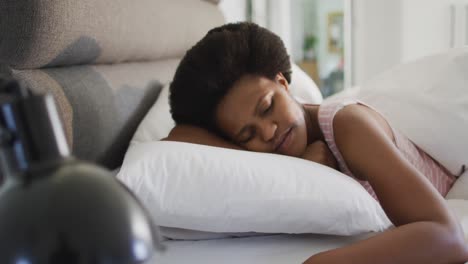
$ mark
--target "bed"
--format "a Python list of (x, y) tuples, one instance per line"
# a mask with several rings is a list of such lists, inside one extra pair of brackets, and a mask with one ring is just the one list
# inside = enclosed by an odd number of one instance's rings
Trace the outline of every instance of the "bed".
[[(13, 75), (37, 92), (48, 92), (54, 94), (68, 140), (76, 157), (96, 163), (111, 170), (118, 168), (121, 164), (130, 141), (138, 125), (156, 100), (163, 86), (170, 82), (180, 59), (186, 50), (205, 34), (210, 28), (223, 24), (224, 19), (215, 1), (191, 0), (178, 1), (168, 0), (117, 1), (113, 0), (54, 1), (32, 0), (9, 0), (0, 2), (0, 33), (2, 37), (0, 44), (0, 61), (4, 64), (0, 69), (4, 73)], [(164, 264), (191, 263), (254, 263), (259, 264), (300, 263), (315, 253), (349, 244), (373, 235), (340, 236), (305, 234), (299, 235), (280, 234), (276, 235), (194, 241), (165, 240), (166, 252), (156, 252), (152, 263)], [(468, 175), (464, 175), (466, 187), (459, 187), (460, 191), (468, 190)], [(453, 197), (463, 199), (459, 195)]]
[(166, 252), (157, 252), (151, 263), (158, 264), (193, 263), (214, 263), (235, 264), (239, 263), (252, 264), (272, 264), (295, 263), (301, 263), (314, 254), (339, 247), (373, 236), (375, 234), (368, 234), (348, 237), (327, 235), (301, 234), (303, 235), (275, 235), (255, 237), (235, 238), (222, 239), (198, 241), (169, 241), (165, 243), (167, 247)]
[[(159, 264), (192, 263), (196, 264), (209, 263), (216, 263), (235, 264), (239, 263), (252, 264), (266, 264), (301, 263), (313, 254), (347, 245), (373, 236), (377, 233), (370, 233), (355, 236), (335, 236), (329, 235), (307, 234), (294, 235), (292, 234), (283, 234), (264, 236), (237, 238), (231, 238), (207, 240), (195, 241), (182, 241), (168, 240), (163, 243), (168, 247), (164, 252), (157, 252), (150, 263)], [(467, 243), (468, 243), (468, 172), (461, 176), (457, 183), (448, 195), (450, 208), (456, 213), (460, 220), (464, 229)]]

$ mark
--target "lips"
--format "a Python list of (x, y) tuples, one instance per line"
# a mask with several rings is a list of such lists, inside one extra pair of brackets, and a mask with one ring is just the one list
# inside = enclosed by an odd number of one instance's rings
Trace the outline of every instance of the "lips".
[(292, 127), (290, 127), (280, 136), (275, 146), (275, 151), (273, 152), (280, 153), (284, 153), (285, 151), (289, 145), (289, 140), (291, 135)]

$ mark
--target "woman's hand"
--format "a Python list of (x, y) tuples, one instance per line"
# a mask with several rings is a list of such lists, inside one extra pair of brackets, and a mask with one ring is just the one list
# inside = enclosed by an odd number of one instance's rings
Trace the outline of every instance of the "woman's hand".
[(308, 145), (305, 150), (301, 157), (301, 158), (318, 163), (332, 168), (338, 170), (338, 167), (337, 162), (334, 156), (326, 143), (322, 141), (318, 140)]

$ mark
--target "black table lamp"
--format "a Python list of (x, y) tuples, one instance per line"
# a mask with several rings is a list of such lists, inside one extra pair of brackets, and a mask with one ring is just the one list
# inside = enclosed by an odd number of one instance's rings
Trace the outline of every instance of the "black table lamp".
[(61, 125), (53, 98), (49, 95), (34, 95), (13, 79), (0, 78), (0, 157), (1, 177), (4, 182), (0, 190), (0, 264), (122, 264), (145, 263), (151, 258), (154, 248), (159, 246), (157, 228), (151, 220), (147, 212), (132, 193), (106, 170), (94, 165), (77, 160), (71, 156)]

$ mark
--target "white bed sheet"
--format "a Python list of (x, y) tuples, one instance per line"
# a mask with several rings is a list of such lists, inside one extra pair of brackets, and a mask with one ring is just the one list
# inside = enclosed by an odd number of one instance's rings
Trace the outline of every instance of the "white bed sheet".
[[(344, 246), (360, 240), (368, 238), (376, 234), (375, 232), (363, 235), (355, 236), (337, 236), (310, 234), (292, 235), (277, 235), (237, 238), (231, 238), (210, 240), (192, 241), (166, 241), (167, 250), (164, 252), (156, 252), (151, 264), (209, 264), (213, 263), (234, 264), (285, 264), (302, 263), (309, 257), (320, 252)], [(466, 239), (468, 244), (468, 170), (457, 181), (449, 194), (446, 198), (449, 198), (448, 205), (451, 209), (458, 217), (464, 230)]]
[(275, 235), (255, 237), (236, 238), (196, 241), (169, 241), (164, 243), (167, 247), (165, 252), (157, 252), (150, 264), (183, 264), (187, 263), (196, 264), (209, 264), (213, 263), (234, 264), (285, 264), (302, 263), (309, 257), (320, 252), (344, 246), (352, 243), (376, 235), (373, 233), (356, 236), (339, 236), (308, 234), (288, 235)]

